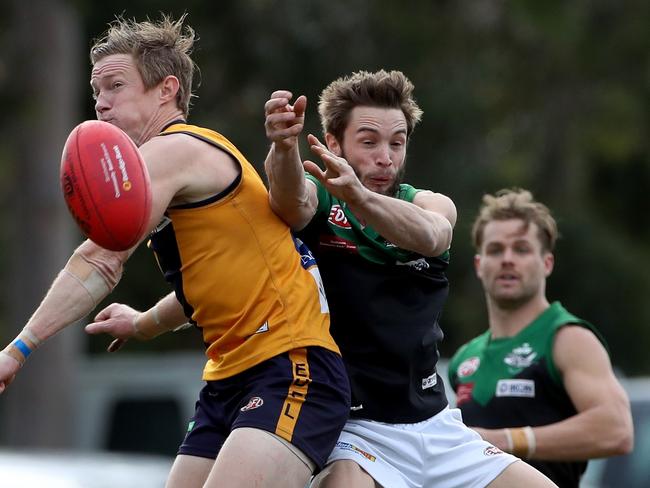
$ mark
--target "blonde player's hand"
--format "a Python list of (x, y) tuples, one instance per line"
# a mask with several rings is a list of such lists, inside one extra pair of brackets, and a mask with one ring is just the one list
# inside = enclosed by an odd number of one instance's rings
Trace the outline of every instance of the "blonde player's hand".
[(9, 384), (14, 380), (16, 374), (21, 366), (19, 362), (15, 359), (4, 352), (0, 352), (0, 394), (4, 391)]
[(138, 333), (135, 323), (140, 314), (140, 312), (126, 305), (117, 303), (113, 303), (99, 312), (95, 317), (93, 323), (88, 324), (85, 328), (86, 332), (93, 335), (107, 333), (115, 338), (107, 348), (107, 352), (116, 352), (125, 344), (127, 340), (133, 337), (137, 337)]

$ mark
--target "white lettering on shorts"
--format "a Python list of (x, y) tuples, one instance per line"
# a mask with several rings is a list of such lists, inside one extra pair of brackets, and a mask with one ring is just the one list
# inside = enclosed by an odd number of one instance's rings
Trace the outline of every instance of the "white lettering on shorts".
[(373, 455), (365, 451), (350, 443), (341, 441), (337, 441), (336, 446), (337, 448), (357, 453), (372, 462), (376, 462), (376, 457)]

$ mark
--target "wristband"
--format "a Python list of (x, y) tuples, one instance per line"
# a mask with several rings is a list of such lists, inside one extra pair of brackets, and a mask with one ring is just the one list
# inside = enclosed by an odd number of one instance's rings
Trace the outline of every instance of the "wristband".
[(509, 452), (521, 458), (530, 458), (534, 453), (536, 449), (536, 439), (532, 427), (528, 426), (524, 427), (511, 429), (509, 428), (504, 429), (505, 431)]
[(34, 335), (29, 329), (23, 329), (19, 335), (15, 338), (13, 342), (6, 347), (2, 352), (3, 352), (13, 358), (22, 366), (30, 354), (39, 346), (41, 341), (37, 338)]
[(511, 453), (513, 452), (513, 439), (511, 434), (511, 430), (508, 428), (504, 428), (503, 430), (506, 437), (506, 452)]
[(523, 429), (527, 439), (528, 443), (528, 451), (526, 455), (527, 458), (531, 458), (536, 450), (536, 438), (533, 430), (531, 426), (527, 426), (523, 428)]
[[(149, 340), (165, 332), (166, 330), (161, 323), (158, 311), (158, 304), (156, 304), (148, 311), (143, 313), (133, 321), (134, 337), (139, 340)], [(139, 324), (139, 319), (141, 319)]]

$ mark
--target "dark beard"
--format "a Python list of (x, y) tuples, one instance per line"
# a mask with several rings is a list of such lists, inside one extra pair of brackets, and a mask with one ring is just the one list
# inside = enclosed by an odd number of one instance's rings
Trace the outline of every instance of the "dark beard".
[(396, 174), (395, 178), (393, 183), (386, 193), (387, 195), (392, 197), (396, 197), (399, 189), (404, 177), (405, 171), (405, 166), (404, 164)]
[[(396, 197), (399, 189), (404, 177), (406, 164), (406, 160), (400, 169), (396, 174), (392, 185), (388, 189), (384, 194), (382, 191), (382, 194), (392, 197)], [(361, 177), (354, 166), (350, 165), (355, 173), (361, 182)], [(349, 164), (349, 160), (346, 156), (344, 151), (342, 151), (341, 155)]]

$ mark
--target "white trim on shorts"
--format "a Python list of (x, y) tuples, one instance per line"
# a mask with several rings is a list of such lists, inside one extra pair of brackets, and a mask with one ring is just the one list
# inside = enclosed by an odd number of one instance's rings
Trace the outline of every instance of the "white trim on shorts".
[(326, 464), (339, 460), (351, 460), (357, 463), (382, 486), (388, 488), (414, 488), (418, 487), (453, 488), (483, 488), (495, 479), (508, 466), (519, 459), (515, 456), (505, 453), (482, 439), (476, 432), (463, 424), (460, 410), (447, 407), (439, 413), (426, 421), (412, 424), (390, 424), (365, 420), (350, 419), (346, 424)]

